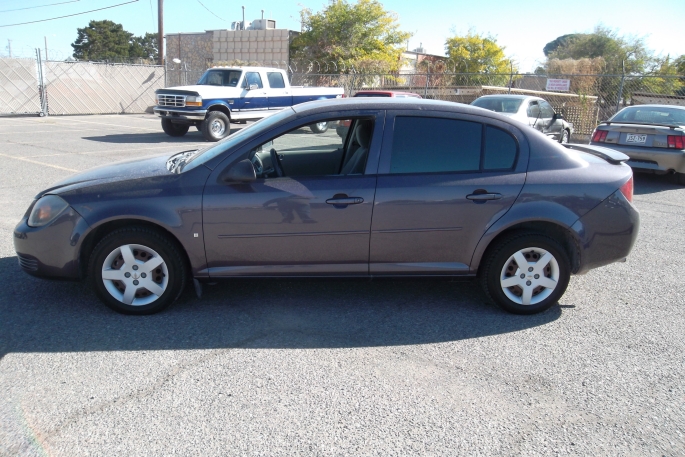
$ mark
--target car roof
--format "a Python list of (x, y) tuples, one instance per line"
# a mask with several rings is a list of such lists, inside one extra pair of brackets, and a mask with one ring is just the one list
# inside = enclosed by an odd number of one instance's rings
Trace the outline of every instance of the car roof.
[(676, 109), (685, 110), (685, 106), (678, 105), (656, 104), (642, 104), (640, 105), (636, 105), (628, 106), (621, 109), (625, 109), (630, 108), (672, 108)]
[(483, 95), (477, 99), (488, 98), (511, 99), (524, 100), (528, 99), (537, 100), (545, 100), (540, 97), (525, 95), (511, 94), (492, 94), (488, 95)]
[(489, 110), (469, 105), (447, 101), (413, 98), (353, 97), (312, 101), (295, 105), (291, 107), (297, 114), (315, 114), (325, 112), (333, 112), (337, 110), (352, 110), (385, 109), (402, 110), (448, 112), (470, 114), (487, 117), (511, 123), (512, 119)]

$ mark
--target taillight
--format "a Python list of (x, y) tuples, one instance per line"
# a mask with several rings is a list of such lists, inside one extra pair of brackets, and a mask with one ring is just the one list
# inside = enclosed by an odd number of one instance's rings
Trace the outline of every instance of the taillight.
[(685, 138), (684, 136), (668, 135), (667, 138), (668, 148), (683, 149), (685, 149)]
[(633, 193), (634, 187), (633, 180), (633, 176), (631, 175), (630, 179), (620, 187), (620, 191), (627, 200), (632, 203), (633, 199)]
[(592, 139), (593, 142), (605, 142), (608, 132), (609, 131), (603, 130), (595, 130)]

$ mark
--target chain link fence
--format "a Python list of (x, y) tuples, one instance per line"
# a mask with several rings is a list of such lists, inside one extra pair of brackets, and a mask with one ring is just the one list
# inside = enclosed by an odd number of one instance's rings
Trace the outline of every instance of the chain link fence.
[[(414, 92), (425, 98), (468, 104), (480, 96), (491, 94), (515, 94), (539, 96), (548, 100), (574, 127), (573, 141), (586, 141), (598, 122), (607, 119), (624, 106), (649, 103), (685, 105), (685, 78), (680, 76), (636, 75), (568, 74), (545, 75), (516, 73), (500, 74), (459, 73), (458, 65), (438, 64), (419, 66), (395, 74), (376, 68), (355, 68), (332, 62), (207, 62), (204, 68), (190, 68), (184, 63), (169, 62), (166, 66), (129, 63), (125, 64), (66, 61), (41, 61), (40, 51), (36, 50), (36, 58), (0, 58), (0, 115), (17, 114), (79, 114), (142, 113), (155, 104), (154, 91), (159, 88), (195, 84), (207, 68), (216, 65), (265, 65), (286, 70), (293, 86), (344, 87), (346, 96), (351, 97), (359, 90), (376, 89)], [(566, 80), (568, 90), (563, 92), (548, 90), (549, 79)]]

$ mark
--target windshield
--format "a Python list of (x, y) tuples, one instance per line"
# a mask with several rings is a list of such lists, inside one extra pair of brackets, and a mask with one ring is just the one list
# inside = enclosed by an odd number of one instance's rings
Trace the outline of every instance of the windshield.
[(213, 69), (205, 72), (196, 85), (207, 85), (220, 86), (237, 87), (239, 81), (242, 73), (242, 70)]
[(176, 164), (180, 172), (185, 172), (205, 163), (237, 145), (250, 137), (254, 137), (271, 128), (282, 120), (291, 116), (294, 112), (291, 108), (287, 108), (274, 114), (264, 118), (246, 127), (239, 130), (217, 143), (199, 150), (184, 159), (182, 164)]
[(486, 98), (484, 97), (475, 100), (472, 105), (490, 110), (492, 111), (504, 113), (516, 113), (521, 105), (523, 100), (519, 99), (514, 99), (502, 97), (490, 97)]
[(630, 122), (654, 124), (685, 125), (685, 110), (681, 109), (665, 107), (643, 106), (636, 106), (623, 109), (609, 120), (616, 122)]

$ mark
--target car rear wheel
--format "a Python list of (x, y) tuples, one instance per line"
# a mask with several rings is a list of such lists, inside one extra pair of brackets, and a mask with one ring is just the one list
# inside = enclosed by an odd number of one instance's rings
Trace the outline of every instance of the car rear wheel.
[(676, 173), (676, 177), (678, 184), (683, 185), (685, 185), (685, 173)]
[(310, 128), (313, 133), (317, 133), (317, 134), (326, 132), (327, 131), (329, 127), (329, 123), (327, 122), (320, 122), (318, 123), (312, 124), (311, 123)]
[(189, 125), (179, 124), (175, 124), (169, 119), (162, 119), (161, 124), (164, 132), (168, 135), (174, 137), (179, 137), (183, 136), (187, 133), (189, 129)]
[(490, 252), (485, 260), (481, 276), (481, 281), (485, 291), (493, 301), (506, 311), (517, 314), (533, 314), (547, 310), (561, 298), (567, 288), (570, 277), (570, 264), (567, 254), (558, 242), (544, 235), (532, 233), (523, 233), (504, 239)]
[(178, 248), (164, 235), (144, 227), (135, 227), (116, 230), (104, 237), (93, 250), (89, 265), (89, 278), (96, 295), (110, 308), (120, 313), (141, 315), (155, 313), (164, 309), (177, 299), (184, 288), (187, 274), (186, 267)]
[(230, 122), (228, 116), (222, 112), (218, 111), (213, 111), (208, 114), (206, 118), (200, 125), (200, 129), (205, 139), (209, 141), (218, 141), (224, 138), (230, 134)]

